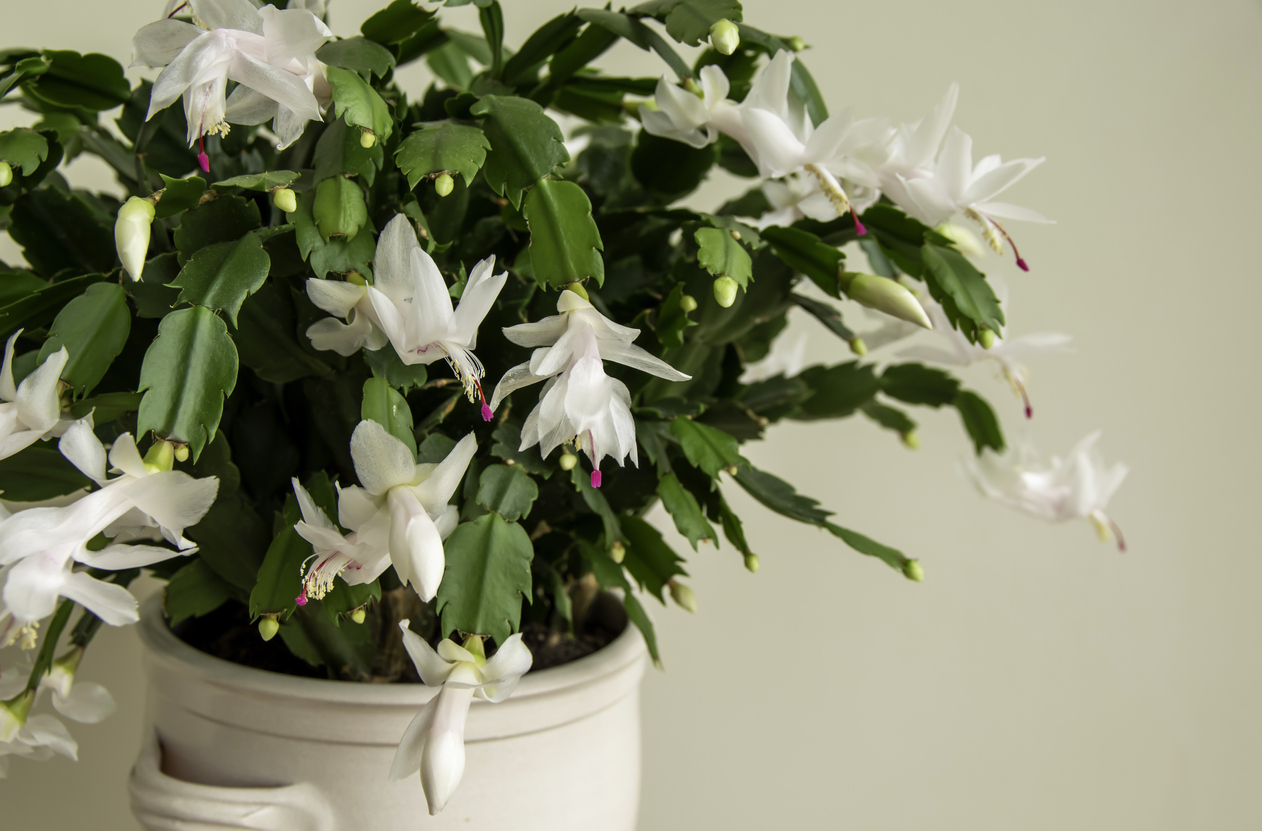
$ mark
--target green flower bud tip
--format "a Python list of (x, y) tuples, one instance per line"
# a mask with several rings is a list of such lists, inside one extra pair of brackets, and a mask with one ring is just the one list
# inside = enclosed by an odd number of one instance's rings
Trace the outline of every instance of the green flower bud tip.
[(265, 616), (259, 622), (258, 626), (260, 635), (265, 642), (274, 638), (278, 632), (280, 627), (278, 620), (273, 616)]
[(446, 197), (453, 191), (454, 185), (454, 181), (450, 174), (444, 173), (435, 179), (434, 183), (435, 191), (440, 197)]
[(995, 345), (996, 335), (992, 330), (985, 328), (981, 328), (978, 332), (978, 344), (984, 349), (990, 350)]
[(350, 619), (356, 624), (363, 624), (366, 618), (366, 611), (362, 608), (353, 610), (350, 614)]
[(575, 281), (565, 285), (563, 289), (573, 292), (585, 301), (590, 302), (590, 297), (582, 282)]
[(285, 213), (293, 213), (297, 208), (296, 195), (294, 191), (288, 188), (281, 188), (273, 191), (273, 200), (277, 207)]
[(361, 134), (360, 141), (361, 147), (365, 149), (370, 149), (375, 145), (376, 141), (375, 133), (369, 130), (364, 130)]
[(12, 167), (6, 162), (0, 162), (0, 187), (6, 187), (12, 183), (13, 177)]
[(792, 36), (786, 39), (785, 43), (793, 52), (801, 52), (807, 48), (805, 43), (800, 36)]
[(745, 566), (750, 573), (757, 573), (760, 567), (760, 562), (759, 557), (755, 554), (751, 553), (744, 556), (744, 562)]
[(673, 579), (668, 583), (672, 598), (680, 607), (691, 613), (696, 613), (697, 608), (695, 595), (692, 589), (686, 585)]
[(563, 453), (559, 460), (559, 465), (563, 471), (572, 471), (578, 462), (578, 457), (569, 453)]
[(165, 440), (157, 440), (152, 445), (143, 460), (146, 467), (153, 472), (170, 471), (173, 467), (176, 455), (175, 444)]
[(715, 298), (721, 307), (728, 308), (734, 304), (739, 286), (731, 277), (725, 276), (721, 276), (714, 281), (713, 288)]
[(615, 541), (610, 550), (610, 557), (616, 563), (621, 564), (625, 557), (625, 547), (621, 541)]
[(685, 313), (690, 313), (696, 310), (699, 305), (694, 297), (685, 294), (681, 296), (679, 304), (681, 310)]
[(710, 30), (710, 41), (714, 49), (724, 55), (732, 55), (740, 43), (739, 29), (732, 21), (725, 18), (714, 23)]
[(865, 343), (862, 338), (856, 336), (850, 340), (849, 344), (851, 352), (858, 357), (862, 357), (866, 356), (868, 351)]
[(919, 449), (920, 443), (917, 433), (912, 429), (901, 434), (901, 440), (906, 447), (913, 450)]
[(924, 578), (924, 571), (918, 559), (911, 559), (904, 564), (902, 570), (906, 578), (914, 582), (923, 582)]
[(876, 275), (860, 273), (842, 272), (839, 280), (842, 290), (852, 299), (864, 305), (878, 310), (928, 329), (933, 329), (932, 322), (914, 295), (898, 282)]

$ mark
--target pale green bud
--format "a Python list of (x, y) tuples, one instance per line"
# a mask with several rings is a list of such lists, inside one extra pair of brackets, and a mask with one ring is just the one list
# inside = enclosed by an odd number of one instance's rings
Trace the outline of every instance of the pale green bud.
[(147, 469), (153, 472), (171, 471), (176, 457), (176, 449), (174, 443), (164, 440), (156, 440), (145, 456), (143, 461)]
[(365, 149), (370, 149), (375, 145), (376, 141), (375, 133), (370, 130), (364, 130), (361, 134), (360, 141), (361, 147)]
[(297, 210), (297, 204), (296, 195), (294, 191), (288, 188), (279, 188), (273, 192), (273, 200), (277, 207), (285, 213), (292, 213)]
[(578, 457), (569, 453), (563, 453), (559, 460), (559, 465), (563, 471), (572, 471), (578, 462)]
[(435, 192), (441, 197), (446, 197), (453, 191), (454, 185), (454, 181), (451, 175), (447, 173), (443, 173), (434, 180), (434, 184)]
[(6, 187), (13, 182), (13, 176), (12, 167), (6, 162), (0, 161), (0, 187)]
[(279, 631), (280, 625), (275, 616), (265, 616), (259, 622), (258, 627), (261, 638), (266, 642), (274, 638)]
[(577, 281), (566, 284), (563, 289), (570, 291), (577, 295), (585, 301), (590, 302), (590, 297), (582, 282)]
[(735, 280), (727, 276), (721, 276), (714, 281), (713, 286), (714, 297), (720, 306), (724, 308), (729, 308), (734, 304), (739, 287)]
[(984, 349), (990, 350), (995, 345), (996, 335), (992, 330), (985, 328), (981, 328), (978, 332), (978, 344)]
[(350, 615), (351, 620), (356, 624), (363, 624), (366, 619), (366, 613), (364, 609), (360, 608), (352, 611)]
[(732, 55), (740, 43), (739, 29), (733, 22), (725, 18), (720, 20), (713, 24), (710, 30), (710, 41), (714, 49), (724, 55)]
[(755, 554), (751, 553), (744, 556), (744, 562), (745, 566), (750, 573), (757, 573), (760, 567), (760, 562), (759, 557)]
[(902, 570), (906, 578), (914, 582), (922, 582), (924, 579), (924, 571), (918, 559), (912, 559), (903, 565)]
[(901, 434), (901, 440), (906, 447), (913, 450), (919, 449), (920, 443), (917, 433), (913, 430), (910, 430)]
[(184, 462), (188, 460), (190, 453), (188, 445), (180, 445), (176, 446), (174, 451), (175, 459), (180, 462)]
[(785, 40), (786, 45), (794, 52), (801, 52), (807, 48), (803, 39), (799, 36), (794, 35)]
[(616, 563), (621, 564), (625, 558), (626, 549), (623, 543), (619, 541), (615, 541), (610, 550), (610, 557)]
[(876, 275), (859, 273), (843, 272), (840, 276), (841, 288), (849, 297), (857, 302), (928, 329), (933, 329), (932, 322), (914, 295), (898, 282)]
[(862, 357), (866, 356), (868, 351), (865, 343), (862, 338), (857, 336), (849, 341), (849, 346), (852, 353), (858, 357)]
[(672, 579), (668, 584), (672, 599), (682, 608), (691, 613), (695, 613), (697, 609), (695, 594), (691, 588), (684, 584)]
[(358, 184), (342, 176), (334, 176), (321, 182), (317, 188), (313, 208), (313, 218), (321, 234), (326, 239), (336, 236), (352, 240), (367, 220), (367, 211), (362, 190)]
[(118, 256), (125, 270), (134, 281), (140, 281), (149, 245), (152, 223), (155, 217), (154, 203), (148, 199), (137, 197), (130, 197), (119, 210), (115, 226), (115, 239)]
[(693, 297), (685, 294), (681, 296), (679, 305), (681, 310), (685, 313), (690, 313), (696, 310), (698, 306), (697, 300)]
[(968, 257), (979, 259), (986, 255), (986, 247), (973, 231), (969, 228), (958, 224), (948, 222), (938, 225), (934, 230), (949, 239), (959, 251)]

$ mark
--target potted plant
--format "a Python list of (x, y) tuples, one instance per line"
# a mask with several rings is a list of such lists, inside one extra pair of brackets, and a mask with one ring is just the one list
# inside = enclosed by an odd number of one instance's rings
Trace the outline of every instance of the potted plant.
[[(688, 545), (732, 549), (751, 573), (759, 564), (725, 495), (737, 487), (785, 518), (814, 525), (915, 582), (925, 577), (919, 561), (835, 521), (833, 513), (740, 454), (776, 421), (869, 418), (915, 448), (914, 406), (956, 409), (974, 453), (969, 472), (982, 492), (1049, 520), (1089, 519), (1104, 539), (1122, 537), (1104, 509), (1126, 470), (1101, 464), (1091, 435), (1065, 459), (1042, 463), (1027, 449), (1008, 449), (993, 408), (943, 368), (995, 360), (1032, 416), (1021, 356), (1064, 347), (1064, 335), (1007, 336), (1001, 285), (981, 272), (986, 245), (1028, 270), (1004, 222), (1046, 220), (1034, 211), (995, 200), (1042, 159), (972, 158), (972, 139), (952, 124), (957, 88), (915, 124), (829, 113), (793, 37), (778, 37), (746, 23), (736, 0), (656, 0), (631, 8), (566, 11), (510, 49), (497, 0), (477, 0), (480, 34), (450, 28), (436, 3), (395, 0), (363, 23), (359, 37), (333, 38), (320, 0), (258, 6), (249, 0), (175, 0), (133, 40), (135, 63), (157, 71), (134, 88), (106, 55), (17, 48), (0, 53), (0, 96), (35, 113), (33, 126), (0, 133), (0, 217), (28, 263), (0, 272), (0, 458), (0, 645), (0, 759), (75, 753), (73, 738), (40, 699), (71, 720), (103, 719), (113, 702), (75, 669), (99, 628), (142, 619), (128, 586), (143, 569), (169, 582), (144, 619), (152, 728), (132, 779), (134, 811), (147, 828), (194, 821), (241, 828), (402, 827), (424, 808), (452, 827), (471, 819), (494, 826), (633, 828), (638, 785), (638, 678), (659, 647), (641, 596), (695, 609), (682, 558), (643, 515), (659, 501)], [(791, 310), (847, 342), (855, 360), (806, 368)], [(57, 168), (82, 153), (112, 166), (127, 199), (74, 190)], [(622, 39), (663, 59), (661, 78), (609, 77), (594, 63)], [(748, 193), (709, 212), (679, 205), (712, 174), (747, 178)], [(394, 70), (423, 59), (439, 79), (425, 91), (400, 88)], [(938, 345), (902, 343), (927, 329)], [(678, 46), (702, 47), (690, 64)]]

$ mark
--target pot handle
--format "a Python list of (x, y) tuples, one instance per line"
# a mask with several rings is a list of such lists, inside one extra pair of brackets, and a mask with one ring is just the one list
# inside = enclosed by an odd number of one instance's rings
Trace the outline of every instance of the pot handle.
[(335, 831), (332, 809), (319, 790), (309, 783), (277, 787), (228, 787), (204, 785), (176, 779), (161, 771), (162, 750), (155, 730), (151, 733), (130, 776), (129, 785), (132, 813), (147, 831), (233, 831), (238, 828), (253, 831)]

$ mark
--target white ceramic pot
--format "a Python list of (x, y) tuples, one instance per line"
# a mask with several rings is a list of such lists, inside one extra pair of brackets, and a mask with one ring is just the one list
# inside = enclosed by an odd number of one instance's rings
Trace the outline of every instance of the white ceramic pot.
[(167, 627), (156, 598), (144, 610), (140, 626), (148, 684), (146, 744), (131, 776), (132, 811), (149, 831), (221, 831), (240, 828), (279, 831), (474, 829), (510, 831), (632, 831), (636, 825), (640, 769), (639, 684), (646, 666), (646, 650), (638, 630), (629, 624), (613, 643), (594, 654), (565, 665), (527, 674), (510, 699), (497, 705), (475, 700), (469, 714), (466, 736), (467, 765), (461, 786), (442, 813), (429, 817), (418, 777), (391, 784), (387, 776), (398, 740), (415, 714), (436, 691), (418, 684), (373, 685), (300, 678), (245, 667), (208, 655), (180, 641)]

